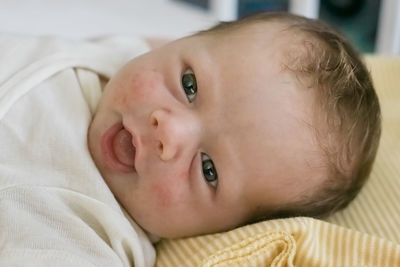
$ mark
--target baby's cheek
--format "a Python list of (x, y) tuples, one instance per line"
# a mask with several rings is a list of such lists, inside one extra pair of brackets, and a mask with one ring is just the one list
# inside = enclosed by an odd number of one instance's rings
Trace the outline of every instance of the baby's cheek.
[(184, 195), (182, 192), (182, 188), (178, 186), (173, 187), (169, 186), (165, 186), (164, 184), (154, 184), (151, 188), (152, 194), (157, 203), (158, 206), (163, 209), (167, 209), (173, 207), (177, 207), (182, 201), (186, 201), (184, 199)]
[(153, 102), (157, 97), (160, 92), (159, 88), (160, 89), (162, 85), (162, 80), (161, 75), (154, 71), (150, 70), (150, 71), (138, 73), (135, 73), (126, 78), (122, 81), (120, 81), (121, 86), (117, 88), (115, 96), (115, 100), (117, 104), (122, 106), (126, 109), (129, 110), (139, 102), (144, 104), (150, 101)]

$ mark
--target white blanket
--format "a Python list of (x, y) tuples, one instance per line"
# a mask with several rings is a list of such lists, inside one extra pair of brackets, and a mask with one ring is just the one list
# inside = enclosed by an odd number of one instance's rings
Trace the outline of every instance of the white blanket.
[(71, 42), (49, 38), (39, 39), (5, 35), (0, 35), (0, 220), (0, 266), (150, 266), (154, 264), (155, 254), (154, 249), (146, 235), (129, 217), (119, 205), (101, 177), (90, 156), (86, 140), (87, 130), (101, 92), (98, 74), (108, 77), (112, 76), (127, 60), (147, 50), (145, 43), (137, 39), (119, 38), (112, 38), (95, 43)]

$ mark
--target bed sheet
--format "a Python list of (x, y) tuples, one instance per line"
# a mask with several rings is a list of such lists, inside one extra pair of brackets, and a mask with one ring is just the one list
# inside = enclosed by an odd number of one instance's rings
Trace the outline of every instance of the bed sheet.
[(216, 23), (215, 17), (211, 14), (200, 8), (173, 0), (81, 0), (23, 0), (19, 1), (11, 0), (0, 0), (0, 32), (15, 33), (34, 35), (55, 35), (67, 38), (78, 39), (109, 35), (139, 35), (174, 39), (206, 28)]

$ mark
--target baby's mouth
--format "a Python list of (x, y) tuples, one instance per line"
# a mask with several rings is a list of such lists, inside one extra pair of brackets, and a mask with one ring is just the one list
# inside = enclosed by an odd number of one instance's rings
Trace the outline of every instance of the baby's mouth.
[(132, 136), (123, 126), (116, 134), (114, 137), (113, 143), (112, 144), (115, 155), (115, 156), (122, 164), (127, 166), (128, 167), (135, 168), (134, 164), (135, 158), (136, 149), (133, 144), (132, 141)]

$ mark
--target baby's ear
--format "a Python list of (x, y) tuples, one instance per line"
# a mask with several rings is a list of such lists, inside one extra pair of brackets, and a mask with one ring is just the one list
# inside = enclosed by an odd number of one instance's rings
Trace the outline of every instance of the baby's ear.
[(154, 49), (162, 46), (170, 42), (171, 40), (155, 38), (145, 38), (146, 42), (147, 42), (151, 49)]

